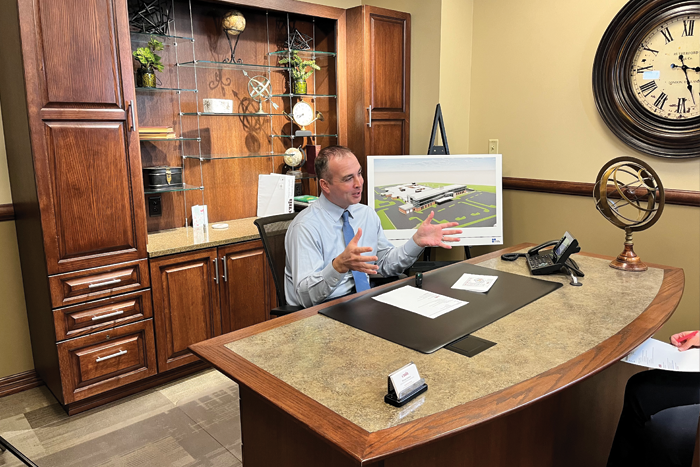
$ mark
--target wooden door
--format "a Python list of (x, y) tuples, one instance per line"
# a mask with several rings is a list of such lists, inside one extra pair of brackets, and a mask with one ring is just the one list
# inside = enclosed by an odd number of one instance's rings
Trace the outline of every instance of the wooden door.
[(219, 248), (219, 257), (223, 265), (223, 280), (221, 284), (221, 301), (223, 332), (229, 332), (262, 322), (269, 319), (271, 306), (269, 288), (271, 274), (269, 270), (267, 258), (261, 241), (256, 241)]
[(348, 63), (359, 65), (348, 74), (349, 116), (349, 146), (355, 152), (364, 170), (366, 170), (366, 157), (370, 155), (401, 155), (409, 153), (410, 77), (410, 14), (365, 5), (348, 10), (348, 35), (356, 39), (348, 42)]
[(134, 114), (134, 88), (126, 0), (19, 0), (19, 7), (28, 107), (37, 193), (40, 207), (48, 274), (55, 274), (139, 259), (146, 257), (146, 227), (139, 145)]
[(160, 373), (198, 360), (189, 350), (188, 346), (221, 334), (221, 319), (219, 304), (218, 282), (220, 277), (216, 249), (212, 248), (195, 252), (151, 259), (151, 274), (158, 368)]

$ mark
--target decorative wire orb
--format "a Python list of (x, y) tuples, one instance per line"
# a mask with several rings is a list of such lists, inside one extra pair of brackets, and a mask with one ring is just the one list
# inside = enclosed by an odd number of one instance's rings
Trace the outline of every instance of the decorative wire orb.
[(647, 270), (647, 267), (634, 252), (632, 236), (633, 232), (647, 229), (657, 222), (661, 215), (665, 204), (665, 195), (663, 186), (658, 176), (650, 166), (641, 160), (631, 157), (619, 157), (608, 162), (599, 172), (593, 190), (593, 196), (597, 209), (609, 222), (625, 231), (625, 244), (623, 252), (609, 265), (614, 268), (627, 271), (640, 272)]
[(630, 157), (620, 157), (610, 161), (600, 170), (594, 186), (593, 195), (598, 211), (615, 226), (632, 232), (645, 230), (657, 222), (662, 213), (665, 202), (664, 188), (658, 176), (650, 166), (641, 160)]
[(261, 103), (271, 98), (271, 91), (270, 80), (266, 77), (261, 75), (257, 75), (250, 78), (248, 84), (248, 92), (252, 99), (259, 103)]

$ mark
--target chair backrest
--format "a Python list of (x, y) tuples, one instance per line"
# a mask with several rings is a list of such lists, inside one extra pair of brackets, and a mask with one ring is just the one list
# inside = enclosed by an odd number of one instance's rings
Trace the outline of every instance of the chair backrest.
[(290, 224), (298, 213), (285, 214), (258, 218), (254, 222), (257, 227), (264, 246), (275, 285), (278, 302), (278, 306), (286, 306), (286, 301), (284, 288), (285, 278), (284, 272), (286, 259), (285, 242), (285, 235)]

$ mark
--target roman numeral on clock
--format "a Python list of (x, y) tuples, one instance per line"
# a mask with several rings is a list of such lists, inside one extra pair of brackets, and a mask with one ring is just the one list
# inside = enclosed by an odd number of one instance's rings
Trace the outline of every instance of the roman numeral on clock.
[(687, 111), (685, 105), (686, 99), (684, 98), (679, 98), (678, 101), (677, 109), (677, 113), (687, 113)]
[(654, 103), (655, 106), (661, 110), (663, 110), (663, 106), (664, 106), (668, 98), (668, 97), (663, 91)]
[(665, 44), (667, 44), (673, 41), (673, 38), (668, 28), (665, 28), (661, 30), (661, 32), (664, 37), (666, 41)]
[(643, 84), (645, 85), (640, 86), (640, 90), (641, 90), (645, 97), (652, 93), (656, 88), (657, 90), (657, 85), (655, 81), (650, 81), (650, 82)]
[(694, 26), (695, 20), (684, 20), (683, 23), (684, 27), (684, 31), (683, 32), (682, 37), (689, 36), (693, 36), (694, 30)]
[(658, 55), (659, 52), (656, 50), (650, 48), (645, 45), (642, 44), (642, 49), (649, 52), (653, 53), (654, 55)]
[(647, 66), (645, 67), (638, 67), (637, 69), (637, 73), (644, 73), (644, 71), (649, 70), (653, 67), (651, 66)]

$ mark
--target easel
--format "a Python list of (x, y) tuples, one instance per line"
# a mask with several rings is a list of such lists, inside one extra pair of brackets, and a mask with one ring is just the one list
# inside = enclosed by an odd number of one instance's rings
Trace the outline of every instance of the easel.
[[(428, 151), (427, 155), (450, 155), (450, 153), (440, 104), (438, 103), (436, 107)], [(426, 248), (424, 252), (424, 258), (426, 260), (420, 263), (426, 263), (431, 262), (431, 248)], [(432, 262), (436, 266), (423, 270), (428, 270), (455, 263), (454, 261), (438, 262)], [(441, 139), (443, 145), (441, 146), (436, 145), (436, 139), (438, 126), (439, 126)], [(466, 259), (470, 259), (471, 255), (469, 246), (464, 246)], [(414, 268), (422, 269), (420, 264), (415, 264)], [(427, 264), (422, 267), (427, 267)]]

